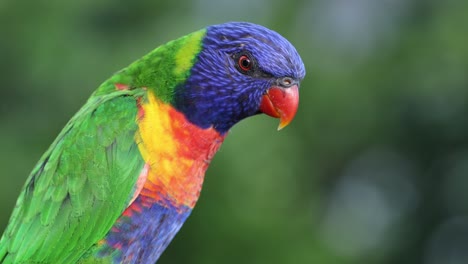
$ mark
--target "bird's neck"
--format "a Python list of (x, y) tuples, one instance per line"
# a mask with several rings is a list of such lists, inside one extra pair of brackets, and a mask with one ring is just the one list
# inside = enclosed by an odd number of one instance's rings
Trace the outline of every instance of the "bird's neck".
[(140, 103), (140, 116), (138, 122), (139, 130), (135, 137), (146, 165), (140, 178), (147, 179), (141, 182), (141, 190), (139, 194), (154, 202), (164, 205), (165, 203), (169, 206), (193, 208), (200, 194), (205, 172), (211, 160), (225, 138), (225, 134), (221, 134), (212, 128), (203, 129), (189, 122), (182, 113), (176, 110), (171, 106), (158, 99), (149, 91), (146, 100)]

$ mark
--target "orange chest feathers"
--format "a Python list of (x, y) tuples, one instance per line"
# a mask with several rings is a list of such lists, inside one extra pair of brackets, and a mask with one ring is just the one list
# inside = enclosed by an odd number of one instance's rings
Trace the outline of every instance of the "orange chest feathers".
[(174, 206), (186, 206), (193, 208), (199, 196), (203, 182), (206, 169), (214, 155), (224, 140), (225, 135), (221, 135), (213, 128), (202, 129), (188, 122), (183, 114), (179, 112), (171, 106), (160, 101), (149, 91), (146, 103), (141, 101), (138, 122), (139, 129), (135, 136), (141, 154), (146, 164), (139, 183), (141, 190), (139, 194), (147, 197), (150, 201), (164, 204), (169, 202)]

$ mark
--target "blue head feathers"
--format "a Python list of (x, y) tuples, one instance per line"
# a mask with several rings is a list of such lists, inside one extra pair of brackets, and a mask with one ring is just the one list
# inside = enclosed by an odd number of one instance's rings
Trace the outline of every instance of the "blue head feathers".
[(221, 133), (225, 133), (236, 123), (244, 118), (260, 113), (259, 107), (262, 97), (270, 87), (284, 83), (280, 80), (286, 80), (286, 86), (293, 83), (297, 84), (304, 78), (305, 70), (302, 60), (296, 50), (287, 40), (277, 33), (262, 26), (243, 22), (232, 22), (208, 27), (206, 35), (203, 40), (201, 52), (197, 56), (196, 61), (186, 82), (176, 89), (176, 94), (174, 104), (191, 122), (203, 128), (213, 127)]

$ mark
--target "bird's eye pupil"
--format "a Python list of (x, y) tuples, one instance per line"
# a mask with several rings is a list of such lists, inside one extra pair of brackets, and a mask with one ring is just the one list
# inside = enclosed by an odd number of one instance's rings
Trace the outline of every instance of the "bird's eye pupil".
[(239, 59), (238, 64), (240, 69), (244, 71), (249, 71), (252, 67), (252, 63), (250, 59), (247, 55), (242, 55)]

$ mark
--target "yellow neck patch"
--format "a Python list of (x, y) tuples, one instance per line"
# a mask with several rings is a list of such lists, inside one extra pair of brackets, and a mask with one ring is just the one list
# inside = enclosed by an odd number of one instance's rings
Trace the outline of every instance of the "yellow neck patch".
[(206, 33), (206, 28), (193, 33), (184, 38), (183, 43), (180, 45), (183, 46), (175, 55), (176, 68), (174, 66), (174, 74), (179, 75), (185, 73), (193, 66), (195, 57), (201, 50), (202, 46), (201, 42)]

